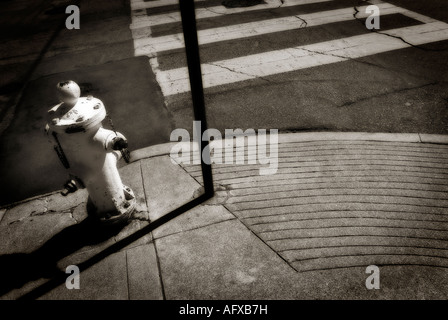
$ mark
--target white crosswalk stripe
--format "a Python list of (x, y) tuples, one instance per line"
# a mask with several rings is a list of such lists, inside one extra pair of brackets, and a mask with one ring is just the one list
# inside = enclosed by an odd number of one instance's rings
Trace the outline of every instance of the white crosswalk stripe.
[[(203, 81), (205, 88), (278, 74), (357, 58), (408, 47), (409, 45), (397, 38), (389, 37), (376, 33), (357, 36), (304, 46), (258, 54), (202, 65)], [(411, 43), (419, 45), (435, 41), (448, 40), (448, 25), (442, 22), (434, 22), (434, 23), (391, 30), (387, 31), (389, 34), (406, 39)], [(190, 91), (187, 68), (179, 68), (159, 73), (158, 80), (165, 96)]]
[[(448, 40), (448, 24), (385, 2), (376, 1), (382, 16), (399, 13), (421, 22), (421, 24), (388, 30), (387, 34), (370, 32), (364, 34), (306, 45), (242, 56), (224, 60), (202, 63), (203, 83), (205, 88), (234, 83), (329, 64), (410, 47), (410, 44), (419, 45), (440, 41)], [(178, 12), (147, 16), (148, 20), (140, 20), (140, 28), (134, 19), (131, 28), (134, 38), (135, 55), (145, 55), (151, 58), (150, 62), (164, 95), (169, 96), (190, 91), (187, 66), (168, 70), (160, 70), (157, 58), (162, 52), (184, 48), (183, 35), (178, 33), (156, 37), (140, 32), (142, 28), (150, 28), (157, 25), (179, 22)], [(352, 7), (277, 18), (267, 19), (260, 21), (243, 23), (208, 29), (198, 30), (198, 40), (200, 45), (243, 39), (272, 33), (354, 20), (354, 9)], [(287, 5), (294, 6), (312, 3), (327, 2), (331, 0), (290, 0)], [(215, 12), (197, 10), (198, 20), (222, 15)], [(260, 10), (273, 5), (271, 1), (263, 7), (251, 7), (228, 12), (244, 12)], [(366, 5), (358, 8), (357, 18), (366, 18), (369, 14), (365, 13)], [(139, 0), (133, 0), (131, 4), (133, 10), (140, 7)], [(173, 4), (171, 0), (158, 0), (159, 3)]]
[[(179, 3), (179, 0), (161, 0), (149, 1), (135, 0), (131, 0), (130, 2), (132, 11), (133, 10), (140, 10), (144, 9), (160, 7), (170, 5), (175, 5)], [(195, 0), (195, 2), (203, 2), (206, 0)]]
[[(315, 26), (338, 22), (353, 20), (353, 8), (340, 9), (302, 15), (300, 19), (295, 16), (265, 20), (261, 21), (240, 24), (224, 27), (202, 30), (198, 31), (198, 40), (200, 45), (223, 41), (238, 39), (259, 35)], [(153, 55), (158, 52), (176, 49), (184, 47), (183, 34), (177, 34), (152, 38), (143, 38), (134, 40), (135, 51), (136, 55)], [(400, 9), (392, 5), (386, 3), (379, 5), (382, 15), (400, 13)], [(361, 6), (360, 11), (359, 18), (366, 17), (365, 8), (368, 6)]]
[[(208, 18), (218, 17), (224, 15), (245, 12), (256, 11), (275, 8), (279, 7), (280, 3), (283, 8), (292, 6), (308, 4), (320, 3), (332, 1), (333, 0), (290, 0), (281, 4), (280, 0), (268, 0), (266, 3), (250, 7), (242, 8), (226, 8), (222, 6), (216, 6), (205, 8), (199, 8), (195, 10), (196, 19), (198, 20)], [(134, 14), (132, 18), (133, 23), (131, 25), (131, 29), (135, 30), (163, 24), (182, 21), (179, 11), (149, 16), (145, 14), (141, 15)], [(131, 5), (132, 9), (139, 8), (139, 5)]]

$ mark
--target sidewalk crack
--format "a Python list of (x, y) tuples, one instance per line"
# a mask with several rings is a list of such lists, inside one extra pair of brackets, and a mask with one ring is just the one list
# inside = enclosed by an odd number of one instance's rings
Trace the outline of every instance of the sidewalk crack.
[(128, 254), (126, 249), (125, 254), (125, 261), (126, 271), (127, 289), (127, 299), (130, 300), (130, 282), (129, 275)]
[(156, 256), (156, 260), (159, 274), (159, 279), (161, 288), (162, 296), (163, 300), (167, 300), (166, 297), (165, 288), (163, 280), (162, 271), (160, 261), (160, 259), (155, 239), (154, 238), (153, 243)]
[(74, 216), (74, 211), (76, 207), (73, 208), (72, 207), (69, 211), (70, 215), (71, 220), (72, 218), (76, 223), (80, 223), (79, 222)]

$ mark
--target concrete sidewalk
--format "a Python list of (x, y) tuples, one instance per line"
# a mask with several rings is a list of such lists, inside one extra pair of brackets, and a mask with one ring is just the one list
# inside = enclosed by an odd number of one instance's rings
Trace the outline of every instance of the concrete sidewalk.
[[(278, 171), (275, 175), (259, 175), (260, 165), (213, 165), (216, 196), (114, 252), (106, 250), (171, 211), (202, 193), (200, 165), (172, 164), (169, 154), (172, 144), (159, 145), (135, 151), (132, 163), (120, 169), (124, 183), (130, 186), (138, 196), (138, 211), (128, 225), (115, 234), (107, 234), (91, 228), (85, 221), (86, 191), (82, 190), (65, 197), (56, 193), (40, 196), (0, 210), (0, 295), (2, 299), (16, 299), (40, 286), (72, 264), (76, 265), (94, 257), (101, 257), (98, 263), (80, 273), (81, 290), (68, 290), (63, 284), (42, 295), (40, 299), (448, 299), (448, 137), (439, 135), (409, 134), (327, 133), (279, 134)], [(381, 289), (366, 290), (366, 268), (369, 264), (380, 267)]]

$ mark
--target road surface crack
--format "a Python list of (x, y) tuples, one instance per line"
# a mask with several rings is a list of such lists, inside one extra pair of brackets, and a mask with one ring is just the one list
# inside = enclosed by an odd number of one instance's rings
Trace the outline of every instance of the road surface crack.
[(384, 96), (390, 95), (391, 94), (398, 93), (411, 90), (415, 90), (423, 88), (429, 86), (437, 85), (439, 83), (437, 82), (430, 82), (432, 83), (427, 83), (419, 86), (402, 88), (398, 89), (388, 92), (386, 92), (371, 96), (362, 98), (354, 101), (350, 101), (346, 102), (341, 105), (340, 105), (335, 108), (340, 108), (350, 106), (357, 103), (369, 100), (374, 98), (378, 98)]
[(216, 66), (231, 72), (251, 77), (251, 79), (247, 79), (247, 80), (256, 79), (260, 79), (269, 83), (275, 83), (275, 81), (270, 80), (262, 76), (259, 76), (248, 73), (243, 72), (238, 70), (238, 71), (231, 68), (214, 63), (209, 62), (208, 65)]
[(205, 6), (202, 8), (212, 13), (219, 15), (225, 15), (226, 13), (214, 11), (215, 10), (210, 9), (210, 7), (206, 6)]
[(300, 26), (298, 27), (301, 28), (306, 28), (308, 24), (306, 20), (297, 15), (294, 16), (302, 22)]
[[(432, 51), (437, 52), (446, 51), (446, 49), (432, 49), (413, 44), (406, 40), (402, 37), (386, 33), (387, 32), (380, 31), (377, 29), (373, 28), (371, 29), (367, 29), (370, 31), (379, 34), (398, 39), (404, 43), (414, 48), (416, 48), (425, 51)], [(353, 8), (355, 12), (353, 14), (354, 19), (360, 22), (365, 26), (365, 22), (357, 16), (360, 12), (358, 8), (355, 0), (355, 2)]]

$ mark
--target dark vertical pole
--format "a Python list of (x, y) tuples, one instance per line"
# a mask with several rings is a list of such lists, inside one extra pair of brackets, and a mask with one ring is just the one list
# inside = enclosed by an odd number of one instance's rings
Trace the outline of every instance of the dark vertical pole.
[(202, 156), (202, 152), (209, 142), (208, 141), (202, 141), (201, 137), (207, 128), (206, 116), (203, 89), (198, 40), (197, 35), (194, 0), (179, 0), (185, 46), (189, 75), (194, 112), (195, 121), (200, 121), (201, 125), (200, 140), (200, 146), (199, 150), (200, 154), (202, 172), (204, 183), (205, 193), (210, 196), (213, 196), (214, 192), (211, 165), (206, 164), (203, 160)]

